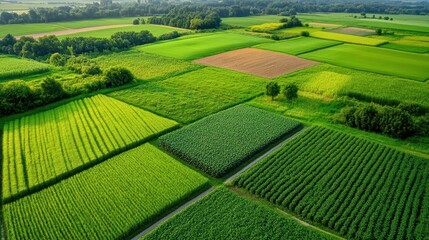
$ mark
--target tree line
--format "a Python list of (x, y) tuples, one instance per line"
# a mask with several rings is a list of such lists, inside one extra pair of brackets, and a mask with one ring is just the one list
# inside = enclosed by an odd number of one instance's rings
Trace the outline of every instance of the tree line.
[[(164, 25), (179, 26), (190, 26), (191, 19), (199, 19), (203, 21), (195, 20), (194, 26), (205, 26), (213, 24), (210, 17), (204, 23), (205, 15), (216, 15), (220, 17), (238, 17), (254, 15), (265, 15), (269, 14), (291, 16), (297, 13), (322, 12), (370, 13), (379, 14), (408, 14), (425, 15), (429, 13), (429, 2), (383, 1), (365, 1), (351, 0), (347, 1), (333, 0), (324, 1), (318, 0), (285, 1), (279, 0), (228, 0), (220, 1), (214, 0), (194, 1), (193, 3), (187, 2), (172, 2), (165, 0), (159, 0), (146, 3), (115, 3), (108, 5), (100, 5), (99, 3), (87, 4), (84, 6), (66, 6), (51, 8), (34, 8), (25, 13), (5, 12), (0, 13), (0, 24), (35, 23), (42, 23), (64, 21), (113, 17), (130, 17), (145, 16), (166, 15), (161, 17), (165, 21)], [(198, 17), (198, 12), (204, 13)], [(177, 18), (174, 16), (181, 16)]]

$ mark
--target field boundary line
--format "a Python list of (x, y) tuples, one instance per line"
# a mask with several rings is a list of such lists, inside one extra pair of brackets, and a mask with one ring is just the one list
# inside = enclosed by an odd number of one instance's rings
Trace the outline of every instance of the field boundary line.
[(172, 217), (177, 214), (184, 209), (188, 207), (194, 203), (207, 195), (216, 189), (216, 188), (217, 187), (213, 186), (208, 189), (202, 193), (190, 200), (181, 205), (181, 206), (162, 218), (132, 238), (132, 240), (138, 240), (145, 235)]
[(224, 183), (228, 184), (230, 183), (237, 177), (257, 163), (272, 153), (277, 150), (289, 141), (293, 139), (305, 130), (308, 127), (303, 126), (300, 130), (296, 132), (292, 135), (287, 138), (275, 146), (253, 161), (248, 164), (239, 171), (224, 181)]

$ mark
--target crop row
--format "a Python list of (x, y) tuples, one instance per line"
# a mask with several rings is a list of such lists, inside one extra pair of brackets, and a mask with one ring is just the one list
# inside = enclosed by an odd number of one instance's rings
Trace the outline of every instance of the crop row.
[(287, 144), (253, 168), (246, 172), (235, 181), (235, 185), (243, 188), (278, 205), (288, 209), (303, 217), (322, 224), (337, 231), (350, 238), (367, 239), (424, 239), (429, 229), (429, 189), (428, 185), (429, 177), (429, 166), (427, 161), (378, 144), (335, 131), (319, 127), (314, 127)]
[(40, 73), (45, 72), (50, 70), (49, 65), (38, 62), (37, 61), (20, 59), (12, 57), (6, 56), (0, 56), (0, 80), (5, 78), (20, 77), (26, 75)]
[(82, 172), (43, 190), (2, 206), (7, 239), (121, 239), (142, 227), (146, 225), (191, 194), (206, 186), (207, 179), (179, 163), (149, 143), (118, 155), (94, 167)]
[(314, 230), (306, 227), (291, 219), (267, 207), (253, 202), (225, 188), (220, 188), (169, 220), (143, 238), (144, 239), (203, 239), (207, 240), (212, 239), (310, 239), (330, 239), (328, 236)]
[(176, 131), (161, 137), (160, 142), (161, 146), (209, 174), (216, 177), (221, 177), (226, 174), (239, 165), (270, 144), (290, 133), (300, 127), (300, 123), (286, 118), (280, 115), (246, 105), (240, 105), (210, 116)]
[(11, 198), (17, 197), (29, 191), (36, 190), (80, 169), (119, 152), (177, 124), (173, 121), (162, 118), (149, 112), (133, 107), (114, 99), (101, 95), (76, 101), (48, 111), (5, 123), (3, 131), (3, 201), (7, 201)]

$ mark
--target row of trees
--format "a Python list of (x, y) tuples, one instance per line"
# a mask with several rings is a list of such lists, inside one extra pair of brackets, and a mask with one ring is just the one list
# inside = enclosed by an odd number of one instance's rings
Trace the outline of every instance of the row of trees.
[(214, 12), (220, 17), (237, 17), (253, 15), (271, 14), (293, 16), (298, 12), (302, 13), (315, 12), (336, 12), (390, 14), (429, 14), (429, 2), (422, 1), (418, 2), (394, 1), (368, 1), (350, 0), (346, 1), (336, 0), (323, 1), (307, 0), (296, 1), (268, 0), (228, 0), (220, 1), (214, 0), (194, 1), (192, 4), (188, 2), (173, 2), (166, 0), (160, 0), (158, 1), (149, 1), (146, 3), (117, 3), (105, 5), (100, 5), (99, 3), (87, 4), (84, 6), (67, 6), (52, 8), (40, 8), (32, 9), (26, 13), (4, 12), (0, 13), (0, 24), (33, 23), (40, 23), (112, 17), (151, 16), (167, 14), (171, 18), (179, 13), (184, 15), (200, 12)]
[(429, 114), (423, 115), (418, 114), (419, 116), (416, 115), (416, 108), (412, 106), (414, 105), (402, 104), (396, 107), (383, 106), (367, 105), (347, 107), (341, 110), (339, 121), (351, 127), (372, 132), (382, 133), (395, 138), (407, 138), (416, 134), (423, 135), (429, 135)]
[(204, 7), (190, 7), (186, 6), (184, 7), (179, 7), (174, 9), (167, 14), (160, 17), (153, 17), (148, 19), (147, 23), (152, 24), (158, 24), (171, 26), (189, 29), (208, 29), (220, 27), (221, 19), (219, 15), (216, 11), (211, 11)]
[[(298, 88), (296, 85), (292, 84), (286, 84), (283, 90), (283, 94), (286, 100), (291, 101), (297, 98), (298, 96)], [(277, 82), (271, 82), (266, 85), (266, 95), (270, 96), (272, 99), (273, 101), (274, 99), (274, 98), (280, 94), (281, 90), (281, 89)]]

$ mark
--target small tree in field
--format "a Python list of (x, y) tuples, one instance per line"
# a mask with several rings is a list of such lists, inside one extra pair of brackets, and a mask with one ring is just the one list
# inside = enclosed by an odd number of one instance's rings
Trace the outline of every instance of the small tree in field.
[(127, 69), (122, 67), (110, 67), (105, 73), (104, 79), (106, 83), (107, 86), (110, 87), (120, 86), (131, 82), (134, 78), (133, 74)]
[(382, 29), (376, 29), (375, 31), (377, 35), (382, 35)]
[(285, 97), (288, 101), (291, 101), (297, 98), (298, 96), (298, 87), (296, 85), (292, 84), (287, 84), (284, 89), (283, 93)]
[(275, 96), (276, 97), (280, 92), (280, 88), (277, 82), (271, 82), (266, 85), (266, 93), (267, 95), (272, 97), (272, 99), (273, 101)]
[(138, 19), (134, 19), (133, 21), (133, 25), (139, 25), (140, 24), (140, 20)]

